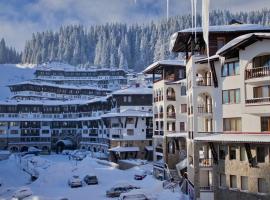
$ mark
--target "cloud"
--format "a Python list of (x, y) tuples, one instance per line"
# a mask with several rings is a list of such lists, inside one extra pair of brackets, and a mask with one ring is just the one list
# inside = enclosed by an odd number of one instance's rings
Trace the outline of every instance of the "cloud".
[[(82, 24), (88, 26), (95, 24), (101, 24), (109, 22), (115, 22), (132, 23), (136, 22), (141, 23), (162, 18), (166, 16), (166, 0), (0, 0), (0, 22), (1, 26), (0, 31), (0, 38), (3, 37), (7, 40), (8, 45), (12, 45), (21, 50), (22, 50), (26, 39), (31, 38), (32, 33), (38, 31), (44, 31), (49, 29), (56, 30), (62, 25), (73, 24)], [(269, 8), (269, 0), (213, 0), (211, 3), (211, 8), (220, 9), (229, 9), (232, 11), (260, 9), (267, 6)], [(185, 14), (190, 13), (190, 0), (170, 0), (170, 16)], [(198, 0), (198, 4), (200, 4), (202, 0)], [(197, 11), (201, 11), (199, 7)]]

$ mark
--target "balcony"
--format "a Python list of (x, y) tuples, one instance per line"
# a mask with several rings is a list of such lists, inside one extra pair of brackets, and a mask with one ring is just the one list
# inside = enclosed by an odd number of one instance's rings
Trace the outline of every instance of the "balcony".
[(212, 84), (211, 77), (197, 77), (196, 80), (196, 85), (199, 86), (212, 86)]
[(258, 68), (246, 69), (245, 72), (245, 80), (251, 79), (254, 78), (258, 78), (270, 76), (270, 67), (256, 67)]
[(199, 166), (201, 167), (205, 167), (210, 168), (208, 167), (213, 167), (213, 159), (211, 158), (200, 158), (199, 161)]
[(167, 113), (167, 118), (174, 119), (176, 118), (176, 114), (172, 112), (170, 113), (171, 112)]
[(266, 103), (270, 103), (270, 97), (265, 97), (261, 98), (248, 99), (244, 102), (247, 104), (259, 104)]
[(158, 118), (159, 115), (158, 114), (154, 114), (154, 118)]
[(163, 118), (163, 112), (162, 112), (160, 113), (159, 114), (159, 118)]
[(169, 95), (166, 97), (168, 101), (175, 101), (176, 99), (176, 97), (172, 95)]
[(203, 114), (212, 114), (212, 107), (211, 106), (207, 106), (199, 105), (197, 108), (198, 113)]

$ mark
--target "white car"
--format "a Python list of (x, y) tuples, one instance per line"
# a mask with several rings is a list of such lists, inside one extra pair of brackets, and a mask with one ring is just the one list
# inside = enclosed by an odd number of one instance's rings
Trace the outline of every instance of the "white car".
[(74, 175), (68, 180), (68, 184), (71, 188), (76, 187), (82, 187), (83, 182), (82, 182), (81, 178), (77, 175)]
[(30, 188), (26, 187), (22, 187), (24, 188), (20, 188), (19, 190), (15, 191), (12, 197), (17, 199), (20, 200), (32, 195), (33, 193)]
[(155, 200), (157, 199), (148, 194), (148, 192), (142, 189), (136, 189), (125, 193), (123, 193), (119, 196), (119, 200)]

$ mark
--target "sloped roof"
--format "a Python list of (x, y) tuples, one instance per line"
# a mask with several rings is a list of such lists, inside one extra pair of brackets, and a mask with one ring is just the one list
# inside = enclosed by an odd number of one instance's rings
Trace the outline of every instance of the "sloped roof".
[(144, 70), (143, 69), (143, 73), (147, 73), (149, 74), (153, 73), (153, 70), (161, 66), (183, 66), (183, 68), (186, 64), (186, 61), (184, 60), (160, 60), (162, 61), (158, 61), (150, 65)]

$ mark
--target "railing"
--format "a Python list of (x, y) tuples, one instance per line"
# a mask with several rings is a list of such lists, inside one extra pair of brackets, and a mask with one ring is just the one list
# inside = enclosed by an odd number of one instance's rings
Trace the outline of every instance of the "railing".
[(244, 102), (247, 104), (251, 104), (262, 103), (269, 103), (270, 101), (270, 97), (263, 97), (265, 98), (260, 98), (248, 99)]
[(212, 110), (211, 106), (205, 106), (207, 107), (203, 106), (198, 106), (197, 109), (198, 109), (198, 113), (212, 113)]
[(168, 112), (167, 114), (167, 118), (170, 118), (175, 119), (176, 118), (176, 114), (174, 113)]
[(204, 192), (209, 191), (213, 191), (214, 187), (213, 189), (213, 186), (200, 186), (200, 191), (206, 191)]
[(196, 81), (197, 86), (212, 86), (211, 77), (198, 77), (197, 76)]
[(199, 166), (202, 167), (212, 167), (213, 165), (213, 159), (211, 158), (200, 158), (199, 161)]
[(245, 72), (245, 80), (251, 79), (254, 78), (258, 78), (268, 76), (270, 76), (270, 67), (257, 67), (259, 68), (246, 69)]
[(154, 118), (158, 118), (158, 114), (154, 114)]
[(175, 101), (176, 99), (177, 98), (173, 95), (167, 95), (167, 100), (170, 101)]

